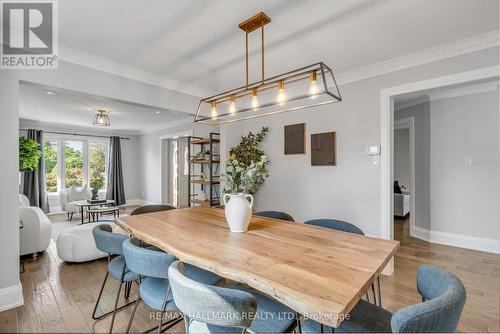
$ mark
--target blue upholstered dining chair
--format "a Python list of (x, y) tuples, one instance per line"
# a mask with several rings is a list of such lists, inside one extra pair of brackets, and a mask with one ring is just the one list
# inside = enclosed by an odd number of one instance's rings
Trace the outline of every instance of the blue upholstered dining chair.
[(284, 212), (278, 211), (263, 211), (255, 213), (256, 216), (258, 216), (276, 219), (294, 222), (294, 221), (293, 217), (288, 214)]
[[(313, 225), (322, 227), (329, 228), (341, 231), (360, 235), (364, 235), (364, 232), (356, 226), (350, 223), (344, 221), (332, 219), (316, 219), (310, 220), (305, 222), (305, 224)], [(380, 278), (377, 276), (376, 280), (378, 288), (378, 297), (375, 291), (375, 283), (372, 283), (371, 287), (372, 289), (374, 301), (378, 306), (382, 306), (381, 301), (381, 295)], [(369, 295), (367, 290), (366, 297), (368, 301), (370, 300)]]
[[(422, 302), (402, 308), (393, 314), (382, 308), (362, 300), (354, 308), (350, 314), (350, 318), (343, 321), (335, 331), (342, 332), (391, 332), (395, 333), (406, 332), (452, 332), (456, 330), (466, 299), (466, 292), (462, 282), (456, 276), (437, 267), (428, 265), (422, 265), (417, 272), (417, 289), (422, 298)], [(303, 325), (303, 333), (319, 333), (320, 324), (308, 319)]]
[[(170, 264), (177, 260), (174, 256), (152, 247), (141, 247), (141, 241), (133, 237), (126, 240), (123, 244), (123, 250), (125, 259), (130, 270), (140, 275), (139, 293), (142, 300), (146, 305), (153, 309), (161, 312), (158, 329), (159, 333), (170, 328), (182, 320), (182, 317), (174, 317), (163, 324), (163, 316), (166, 311), (171, 311), (176, 310), (176, 306), (173, 300), (168, 279), (168, 269)], [(215, 274), (190, 265), (186, 265), (186, 274), (193, 280), (209, 285), (217, 284), (222, 278)], [(135, 305), (127, 327), (127, 332), (129, 331), (140, 299), (138, 299)]]
[[(135, 302), (134, 300), (117, 309), (122, 286), (125, 282), (125, 299), (129, 298), (131, 286), (132, 282), (138, 280), (139, 276), (131, 271), (127, 268), (123, 254), (122, 244), (128, 237), (121, 234), (113, 233), (110, 225), (104, 224), (95, 226), (92, 231), (97, 248), (103, 252), (108, 253), (108, 268), (95, 305), (92, 316), (94, 320), (99, 320), (111, 314), (112, 314), (112, 318), (110, 326), (110, 334), (112, 331), (116, 313), (116, 312), (126, 307)], [(120, 282), (116, 295), (113, 311), (97, 316), (96, 313), (106, 282), (109, 276)], [(119, 255), (112, 259), (111, 258), (113, 255)]]
[(177, 306), (184, 314), (186, 333), (192, 332), (201, 333), (242, 333), (246, 332), (253, 333), (289, 333), (299, 324), (295, 312), (283, 305), (259, 293), (250, 293), (253, 291), (236, 284), (227, 288), (211, 286), (190, 279), (183, 271), (183, 264), (176, 260), (169, 268), (169, 276), (173, 297)]

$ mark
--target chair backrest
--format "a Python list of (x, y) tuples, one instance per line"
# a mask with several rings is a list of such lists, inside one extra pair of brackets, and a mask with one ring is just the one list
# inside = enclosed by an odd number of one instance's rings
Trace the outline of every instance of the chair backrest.
[(255, 213), (256, 216), (258, 216), (270, 218), (277, 219), (294, 222), (294, 221), (293, 217), (288, 214), (284, 212), (278, 211), (263, 211)]
[(182, 271), (183, 264), (177, 261), (170, 265), (169, 270), (169, 280), (174, 299), (176, 305), (189, 319), (205, 323), (209, 325), (228, 327), (236, 327), (244, 329), (249, 328), (256, 310), (257, 304), (255, 297), (251, 294), (247, 292), (239, 290), (208, 285), (193, 280), (184, 275)]
[(97, 248), (103, 252), (113, 255), (123, 255), (122, 243), (128, 238), (128, 236), (112, 232), (112, 227), (107, 224), (100, 224), (93, 228), (92, 232), (94, 237), (95, 243)]
[(144, 205), (133, 210), (130, 214), (130, 215), (134, 215), (150, 213), (162, 211), (164, 211), (176, 209), (175, 207), (167, 205)]
[(30, 207), (30, 203), (28, 197), (23, 194), (19, 194), (19, 206), (22, 207)]
[(403, 308), (394, 313), (391, 320), (392, 332), (454, 332), (457, 326), (466, 300), (466, 292), (462, 282), (456, 276), (437, 267), (424, 265), (419, 268), (417, 275), (417, 290), (422, 295), (424, 302)]
[(158, 278), (168, 278), (168, 269), (170, 264), (176, 260), (174, 256), (155, 249), (142, 247), (140, 240), (132, 237), (127, 239), (123, 244), (123, 251), (126, 263), (128, 268), (135, 273), (142, 276)]
[(329, 228), (349, 233), (364, 235), (363, 231), (356, 226), (347, 222), (339, 220), (331, 219), (313, 219), (315, 220), (310, 220), (305, 222), (305, 224), (307, 224)]

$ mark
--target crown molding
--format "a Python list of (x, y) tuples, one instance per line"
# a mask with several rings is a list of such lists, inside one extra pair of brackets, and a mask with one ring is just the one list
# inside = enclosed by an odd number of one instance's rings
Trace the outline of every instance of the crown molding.
[(431, 92), (429, 95), (430, 100), (433, 101), (451, 98), (469, 95), (484, 93), (489, 92), (496, 91), (500, 82), (496, 81), (494, 82), (490, 82), (463, 87), (443, 91)]
[(44, 131), (68, 132), (69, 133), (77, 132), (85, 135), (92, 136), (110, 136), (114, 135), (119, 136), (135, 136), (141, 133), (137, 130), (117, 130), (106, 128), (101, 129), (97, 130), (95, 126), (88, 126), (76, 125), (65, 123), (59, 123), (42, 121), (32, 120), (33, 119), (19, 118), (19, 128), (33, 128), (40, 129)]
[(337, 81), (341, 84), (346, 84), (378, 76), (405, 69), (437, 61), (469, 53), (500, 45), (500, 31), (496, 30), (490, 32), (455, 42), (447, 44), (426, 50), (391, 59), (343, 73), (336, 74)]
[(165, 77), (158, 75), (116, 62), (103, 58), (89, 54), (60, 45), (59, 48), (59, 60), (83, 66), (107, 73), (119, 76), (160, 87), (179, 92), (184, 93), (198, 97), (213, 95), (212, 91), (184, 83)]
[(416, 97), (410, 100), (402, 102), (395, 103), (395, 112), (404, 109), (427, 102), (464, 96), (496, 91), (500, 83), (497, 80), (492, 82), (488, 82), (456, 88), (438, 91), (432, 91)]

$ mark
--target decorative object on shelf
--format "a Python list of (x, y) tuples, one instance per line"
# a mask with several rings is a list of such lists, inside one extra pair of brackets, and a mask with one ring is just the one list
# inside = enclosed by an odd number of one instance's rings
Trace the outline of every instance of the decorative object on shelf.
[(201, 180), (205, 180), (206, 178), (205, 173), (201, 172), (199, 176), (200, 181)]
[(97, 111), (92, 124), (95, 126), (106, 127), (110, 126), (110, 120), (107, 111), (103, 109), (97, 109)]
[(328, 133), (311, 134), (311, 166), (336, 166), (336, 132), (326, 132)]
[(205, 150), (196, 154), (195, 158), (195, 162), (196, 161), (210, 160), (210, 152), (209, 150)]
[(306, 144), (305, 135), (305, 123), (299, 123), (301, 124), (287, 125), (284, 128), (284, 155), (295, 154), (305, 154), (305, 148)]
[(199, 201), (202, 201), (203, 202), (207, 200), (207, 196), (206, 196), (205, 192), (200, 192), (198, 196)]
[(19, 172), (30, 172), (38, 169), (40, 159), (42, 155), (42, 150), (41, 152), (40, 146), (35, 140), (21, 136), (19, 139)]
[(240, 193), (236, 194), (227, 194), (227, 193), (222, 196), (224, 207), (226, 220), (231, 232), (238, 233), (242, 233), (247, 231), (251, 216), (252, 216), (253, 196), (249, 194)]
[[(269, 78), (265, 78), (264, 71), (264, 26), (272, 21), (265, 13), (261, 12), (243, 22), (239, 26), (245, 33), (246, 46), (245, 50), (246, 70), (246, 84), (241, 87), (203, 99), (199, 103), (195, 118), (195, 122), (214, 125), (227, 123), (290, 111), (299, 110), (314, 106), (324, 105), (341, 101), (342, 99), (332, 70), (322, 62), (320, 62)], [(249, 83), (248, 34), (260, 28), (261, 30), (261, 80), (253, 83)]]

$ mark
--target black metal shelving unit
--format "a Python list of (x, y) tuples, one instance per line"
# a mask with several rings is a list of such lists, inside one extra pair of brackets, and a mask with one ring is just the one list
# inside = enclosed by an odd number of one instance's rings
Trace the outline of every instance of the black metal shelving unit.
[[(213, 206), (220, 205), (220, 133), (210, 133), (207, 138), (192, 136), (188, 137), (189, 143), (188, 147), (189, 165), (188, 177), (189, 181), (188, 194), (189, 206)], [(206, 187), (208, 187), (208, 198), (204, 201), (200, 200), (199, 194), (206, 191)], [(201, 159), (198, 154), (209, 150), (209, 154)], [(203, 173), (204, 178), (200, 178)]]

